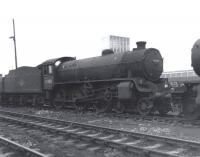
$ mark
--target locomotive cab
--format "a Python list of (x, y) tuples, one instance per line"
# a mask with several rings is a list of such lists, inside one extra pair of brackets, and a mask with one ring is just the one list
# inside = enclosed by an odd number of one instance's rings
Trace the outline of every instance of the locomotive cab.
[(46, 90), (51, 90), (53, 88), (54, 78), (54, 70), (55, 72), (54, 67), (54, 65), (52, 64), (46, 64), (48, 65), (43, 65), (42, 68), (43, 84), (43, 89)]
[(42, 73), (42, 80), (43, 90), (47, 93), (54, 89), (55, 80), (56, 78), (55, 79), (56, 74), (55, 76), (56, 67), (57, 63), (60, 63), (71, 60), (75, 60), (75, 58), (73, 57), (60, 57), (62, 58), (51, 59), (44, 62), (38, 66), (41, 69)]
[(37, 67), (40, 69), (41, 69), (42, 75), (42, 88), (44, 96), (44, 97), (46, 100), (46, 102), (52, 102), (52, 95), (55, 84), (56, 76), (55, 78), (56, 74), (56, 69), (57, 63), (60, 63), (66, 61), (73, 60), (76, 58), (72, 57), (60, 57), (62, 58), (51, 59), (44, 62)]

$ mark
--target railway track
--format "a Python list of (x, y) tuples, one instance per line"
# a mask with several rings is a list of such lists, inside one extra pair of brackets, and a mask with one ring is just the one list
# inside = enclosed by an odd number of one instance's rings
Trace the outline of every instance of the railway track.
[[(113, 119), (113, 118), (118, 120), (127, 119), (132, 120), (134, 122), (150, 122), (159, 124), (172, 125), (187, 127), (193, 127), (197, 128), (200, 127), (200, 119), (189, 119), (177, 116), (171, 115), (159, 116), (161, 115), (151, 115), (143, 116), (132, 113), (120, 113), (122, 114), (114, 113), (105, 113), (97, 114), (100, 116), (95, 116), (96, 114), (94, 113), (94, 116), (90, 115), (94, 120), (94, 117), (96, 117), (97, 121), (99, 117), (104, 117), (110, 118)], [(122, 122), (125, 124), (131, 125), (131, 122)], [(77, 113), (70, 110), (71, 113), (73, 114), (77, 114)], [(84, 114), (83, 115), (84, 117)]]
[(61, 135), (67, 137), (66, 142), (72, 143), (72, 146), (75, 145), (82, 149), (86, 149), (95, 151), (97, 150), (104, 149), (104, 147), (110, 147), (122, 151), (129, 152), (137, 156), (150, 157), (173, 157), (186, 156), (191, 157), (196, 156), (200, 156), (200, 143), (192, 141), (178, 139), (176, 138), (170, 138), (162, 136), (146, 135), (148, 134), (125, 131), (122, 130), (99, 126), (80, 123), (69, 121), (65, 121), (47, 118), (12, 112), (6, 111), (0, 111), (0, 121), (4, 121), (25, 127), (31, 128), (38, 129), (54, 134)]
[[(176, 126), (191, 127), (196, 127), (196, 128), (200, 127), (200, 119), (189, 119), (178, 116), (172, 115), (167, 115), (163, 116), (157, 115), (151, 115), (143, 116), (132, 113), (120, 113), (122, 114), (116, 113), (102, 113), (98, 114), (94, 113), (93, 115), (89, 115), (92, 117), (93, 120), (95, 116), (98, 121), (99, 117), (103, 117), (121, 119), (130, 119), (135, 122), (151, 122), (160, 124), (171, 125), (171, 124)], [(71, 113), (77, 115), (77, 111), (73, 111), (73, 110), (66, 109), (66, 111)], [(126, 124), (130, 124), (130, 125), (132, 124), (128, 122), (124, 122)], [(81, 112), (82, 116), (84, 116), (84, 112), (83, 115)], [(88, 114), (86, 117), (88, 118)], [(100, 116), (97, 116), (98, 115)]]
[[(195, 119), (188, 119), (175, 116), (167, 116), (161, 117), (163, 116), (158, 116), (152, 115), (154, 116), (148, 115), (149, 116), (144, 116), (133, 114), (122, 115), (116, 114), (115, 114), (111, 115), (112, 116), (118, 118), (129, 118), (133, 120), (134, 121), (141, 121), (145, 122), (143, 121), (150, 122), (157, 122), (163, 124), (168, 124), (166, 125), (173, 124), (181, 126), (187, 126), (200, 127), (200, 121), (199, 119), (193, 120)], [(107, 117), (111, 117), (110, 116), (109, 114), (106, 114)]]
[[(99, 118), (104, 117), (105, 117), (118, 120), (127, 119), (127, 118), (133, 121), (134, 122), (147, 122), (160, 124), (167, 125), (171, 125), (187, 127), (192, 127), (199, 128), (200, 126), (200, 119), (188, 119), (177, 116), (169, 115), (164, 116), (156, 115), (151, 115), (143, 116), (131, 113), (125, 113), (121, 114), (115, 113), (105, 113), (97, 114), (95, 113), (87, 115), (87, 112), (86, 115), (83, 113), (79, 113), (79, 117), (81, 114), (81, 117), (88, 119), (88, 117), (90, 117), (94, 120), (99, 120)], [(77, 112), (73, 110), (66, 109), (66, 111), (74, 116), (77, 116)], [(132, 123), (130, 122), (123, 122), (123, 124), (132, 125)], [(53, 110), (48, 108), (49, 111), (55, 111)], [(64, 110), (59, 110), (57, 111), (61, 112)], [(4, 108), (2, 111), (5, 111)], [(6, 110), (6, 111), (10, 111), (8, 110), (10, 109)], [(1, 112), (1, 108), (0, 111)], [(12, 113), (12, 110), (11, 111)]]
[(0, 156), (3, 157), (48, 157), (48, 155), (43, 154), (36, 151), (32, 149), (28, 148), (24, 146), (14, 142), (10, 140), (5, 138), (5, 137), (0, 136)]

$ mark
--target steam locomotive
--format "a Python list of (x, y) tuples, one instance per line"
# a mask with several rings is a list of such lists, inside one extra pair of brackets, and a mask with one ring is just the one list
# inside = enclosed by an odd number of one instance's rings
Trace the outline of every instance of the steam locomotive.
[[(186, 83), (185, 84), (186, 89), (183, 95), (182, 103), (183, 105), (183, 112), (191, 118), (196, 119), (200, 117), (200, 83), (199, 79), (195, 79), (197, 80), (192, 81), (194, 80), (189, 81)], [(199, 76), (200, 76), (200, 39), (194, 43), (194, 44), (191, 50), (191, 64), (195, 73)]]
[[(196, 119), (200, 117), (200, 79), (198, 76), (200, 76), (200, 39), (194, 43), (194, 44), (191, 50), (191, 61), (194, 72), (191, 70), (184, 72), (179, 72), (180, 75), (173, 76), (168, 78), (169, 83), (173, 89), (171, 93), (172, 95), (172, 108), (176, 107), (175, 108), (179, 111), (177, 112), (183, 115), (187, 118), (194, 119)], [(197, 76), (195, 75), (196, 72)]]
[(146, 42), (137, 42), (137, 48), (135, 48), (131, 51), (122, 53), (115, 53), (109, 49), (103, 51), (102, 56), (78, 60), (72, 57), (64, 57), (48, 60), (44, 62), (36, 67), (21, 67), (14, 70), (10, 70), (9, 73), (0, 79), (0, 85), (1, 103), (5, 104), (26, 105), (47, 105), (57, 107), (57, 108), (64, 107), (72, 108), (80, 111), (88, 109), (103, 112), (113, 111), (120, 113), (127, 111), (130, 112), (136, 112), (142, 115), (146, 115), (155, 111), (159, 111), (162, 115), (171, 110), (170, 102), (171, 96), (169, 92), (168, 84), (166, 80), (159, 77), (163, 71), (163, 59), (159, 51), (154, 48), (146, 48), (145, 46)]

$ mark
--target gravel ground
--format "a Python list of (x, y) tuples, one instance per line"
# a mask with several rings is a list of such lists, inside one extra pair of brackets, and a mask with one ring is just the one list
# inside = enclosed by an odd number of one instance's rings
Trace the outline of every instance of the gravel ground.
[(153, 135), (158, 135), (183, 139), (196, 141), (200, 142), (200, 127), (189, 126), (189, 125), (182, 126), (174, 124), (167, 125), (156, 122), (152, 122), (136, 121), (130, 118), (124, 118), (112, 117), (104, 116), (103, 114), (99, 115), (96, 114), (92, 112), (88, 112), (83, 114), (74, 113), (74, 112), (68, 110), (58, 111), (46, 110), (42, 109), (42, 110), (38, 109), (21, 107), (19, 108), (10, 108), (0, 107), (0, 109), (9, 109), (10, 111), (19, 112), (23, 113), (36, 115), (45, 117), (54, 118), (65, 120), (69, 120), (78, 122), (82, 122), (95, 125), (103, 126), (125, 130), (136, 132), (140, 132)]

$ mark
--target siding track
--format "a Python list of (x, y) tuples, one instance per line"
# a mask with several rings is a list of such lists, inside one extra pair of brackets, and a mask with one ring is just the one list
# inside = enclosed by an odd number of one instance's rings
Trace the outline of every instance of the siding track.
[(66, 142), (71, 142), (73, 146), (81, 148), (81, 149), (96, 150), (104, 149), (105, 147), (109, 147), (134, 154), (134, 155), (146, 157), (173, 157), (186, 156), (191, 157), (196, 156), (200, 156), (200, 143), (192, 141), (185, 140), (174, 138), (170, 138), (162, 136), (158, 136), (150, 135), (142, 133), (131, 132), (122, 130), (99, 126), (81, 123), (69, 121), (66, 121), (35, 116), (7, 111), (0, 110), (0, 121), (5, 121), (12, 124), (19, 125), (24, 127), (37, 129), (42, 130), (55, 135), (61, 135), (67, 137)]

